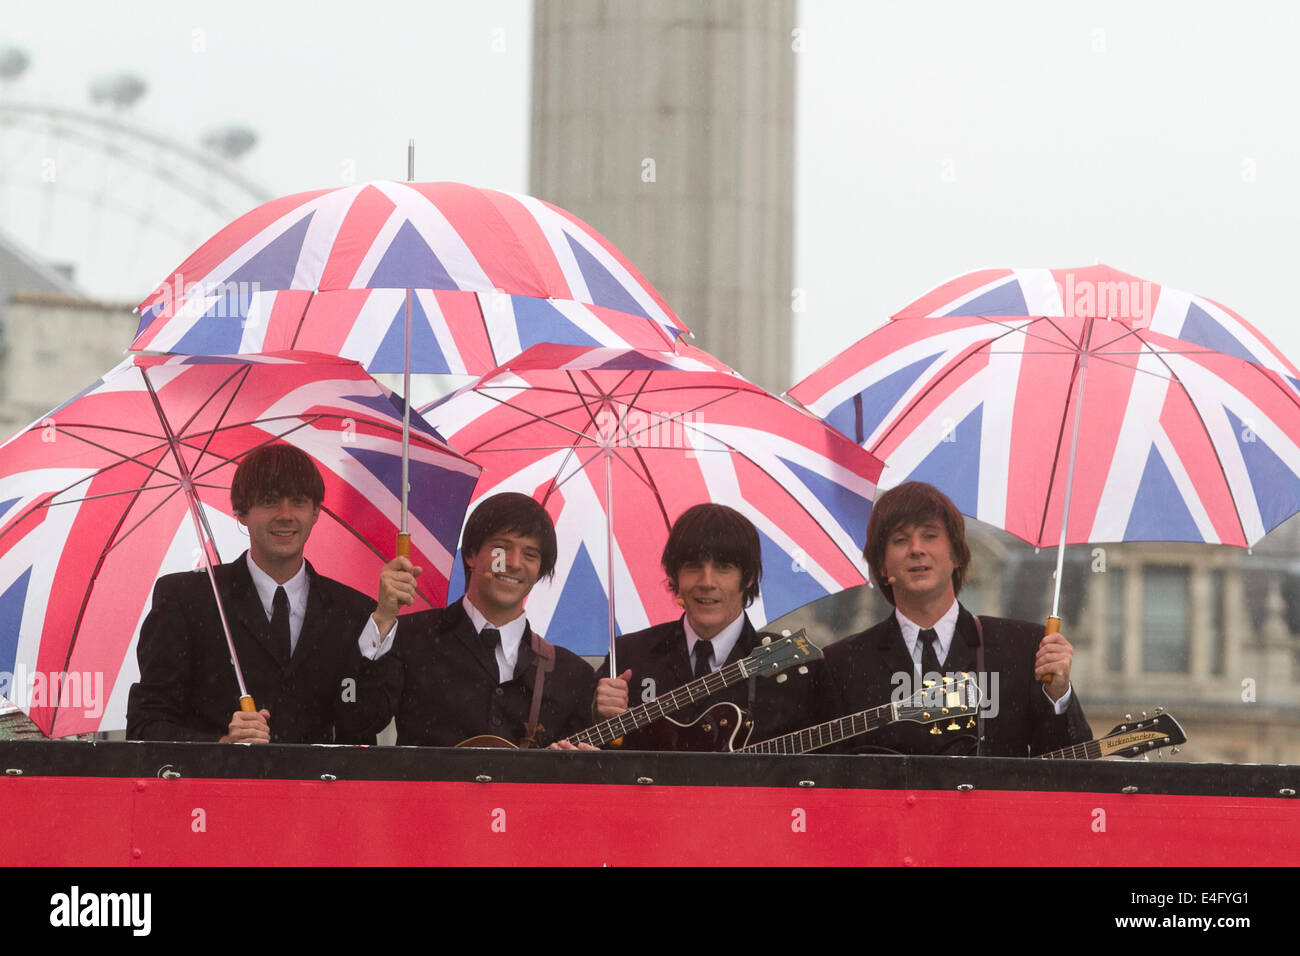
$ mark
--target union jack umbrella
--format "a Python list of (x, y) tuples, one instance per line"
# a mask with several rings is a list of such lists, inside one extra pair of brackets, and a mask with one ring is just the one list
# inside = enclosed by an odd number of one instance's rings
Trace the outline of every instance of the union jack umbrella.
[(263, 204), (221, 230), (190, 256), (139, 305), (140, 325), (131, 349), (191, 354), (251, 353), (303, 348), (359, 360), (370, 372), (404, 372), (407, 290), (411, 290), (411, 372), (480, 375), (537, 342), (668, 349), (686, 329), (657, 292), (608, 240), (574, 216), (539, 199), (452, 183), (377, 182), (292, 195)]
[(898, 319), (873, 332), (790, 390), (789, 395), (887, 461), (882, 487), (919, 479), (943, 489), (963, 513), (1001, 528), (1034, 545), (1124, 541), (1194, 541), (1249, 546), (1300, 508), (1300, 405), (1293, 385), (1281, 374), (1231, 355), (1122, 322), (1079, 318), (1011, 318), (999, 315)]
[(812, 417), (709, 361), (669, 353), (537, 346), (474, 383), (422, 410), (428, 421), (484, 469), (474, 499), (505, 491), (524, 492), (543, 504), (555, 522), (559, 549), (555, 578), (535, 585), (527, 604), (530, 624), (581, 654), (603, 654), (616, 633), (628, 633), (679, 615), (658, 562), (672, 522), (691, 505), (712, 500), (744, 513), (759, 530), (764, 570), (761, 597), (749, 611), (758, 624), (838, 590), (866, 583), (860, 544), (881, 463)]
[(1118, 321), (1135, 328), (1143, 328), (1261, 365), (1292, 379), (1300, 378), (1300, 371), (1270, 342), (1239, 314), (1212, 300), (1131, 275), (1105, 265), (1059, 269), (984, 269), (963, 274), (942, 284), (903, 308), (893, 319), (959, 316), (1056, 317)]
[[(138, 676), (134, 647), (156, 577), (236, 558), (247, 546), (247, 535), (231, 513), (229, 485), (241, 457), (273, 440), (298, 446), (315, 460), (325, 481), (325, 498), (306, 555), (320, 573), (371, 594), (393, 533), (401, 459), (402, 402), (351, 361), (299, 352), (271, 356), (192, 358), (134, 357), (0, 447), (0, 670), (15, 675), (7, 692), (49, 737), (124, 728), (127, 691)], [(418, 563), (429, 570), (419, 581), (425, 606), (442, 606), (463, 516), (479, 469), (446, 446), (417, 416), (410, 446)], [(103, 675), (102, 713), (61, 705), (57, 682), (75, 675)]]

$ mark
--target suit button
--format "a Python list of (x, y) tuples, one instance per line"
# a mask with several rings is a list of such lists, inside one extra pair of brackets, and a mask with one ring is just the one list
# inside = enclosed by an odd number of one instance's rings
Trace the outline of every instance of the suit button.
[(491, 722), (493, 726), (501, 726), (502, 720), (500, 716), (492, 715)]
[(504, 691), (499, 685), (495, 690), (495, 694), (498, 696), (504, 696)]

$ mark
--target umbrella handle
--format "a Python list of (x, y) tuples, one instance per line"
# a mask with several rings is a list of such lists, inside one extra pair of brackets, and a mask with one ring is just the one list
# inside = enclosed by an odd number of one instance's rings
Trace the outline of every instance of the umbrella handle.
[(253, 699), (251, 695), (246, 695), (239, 698), (239, 703), (241, 712), (255, 713), (257, 709)]
[[(1045, 636), (1060, 633), (1060, 617), (1050, 616), (1047, 620), (1045, 628)], [(1044, 684), (1049, 684), (1053, 682), (1053, 676), (1050, 672), (1040, 677), (1040, 681)]]
[(396, 556), (401, 557), (410, 558), (411, 549), (409, 533), (403, 532), (397, 533), (396, 548)]

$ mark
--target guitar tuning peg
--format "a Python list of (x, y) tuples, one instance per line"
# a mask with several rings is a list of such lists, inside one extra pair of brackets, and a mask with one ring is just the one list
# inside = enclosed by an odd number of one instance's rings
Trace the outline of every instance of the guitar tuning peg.
[(936, 724), (932, 726), (929, 732), (932, 735), (941, 735), (942, 731), (939, 726)]
[(761, 641), (761, 644), (765, 646), (770, 645), (772, 640), (770, 636), (764, 636)]
[(792, 632), (788, 629), (782, 629), (782, 637), (790, 637)]
[(1141, 714), (1143, 719), (1147, 718), (1147, 712), (1142, 710)]
[(777, 675), (775, 679), (777, 683), (785, 683), (788, 679), (788, 675), (784, 673)]
[(957, 721), (952, 721), (948, 726), (943, 729), (950, 731), (954, 731), (962, 729), (956, 722)]
[(1158, 706), (1154, 708), (1154, 713), (1159, 714), (1164, 711), (1164, 706)]
[(926, 680), (922, 682), (924, 687), (928, 689), (935, 686), (935, 681), (931, 680)]
[(1133, 719), (1131, 714), (1126, 712), (1125, 717), (1125, 721), (1132, 721)]
[(1176, 746), (1172, 747), (1170, 751), (1171, 755), (1181, 753), (1181, 748)]
[(976, 727), (976, 722), (973, 716), (968, 719), (967, 729), (972, 729)]
[(953, 678), (948, 677), (941, 678), (942, 683), (946, 684), (953, 683)]
[(800, 666), (798, 669), (798, 673), (805, 676), (808, 672), (808, 666)]

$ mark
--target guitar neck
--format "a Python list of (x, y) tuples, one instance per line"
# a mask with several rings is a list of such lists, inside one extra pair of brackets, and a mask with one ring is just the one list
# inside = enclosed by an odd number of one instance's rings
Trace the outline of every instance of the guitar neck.
[(736, 662), (686, 684), (669, 693), (568, 737), (572, 743), (585, 743), (599, 747), (681, 709), (689, 704), (702, 700), (735, 683), (745, 679), (742, 662)]
[(1039, 759), (1095, 760), (1101, 758), (1102, 754), (1101, 743), (1095, 739), (1087, 742), (1073, 745), (1043, 754), (1039, 755)]
[(893, 704), (885, 704), (782, 736), (746, 746), (739, 752), (754, 753), (799, 754), (819, 749), (849, 738), (871, 732), (896, 720)]

